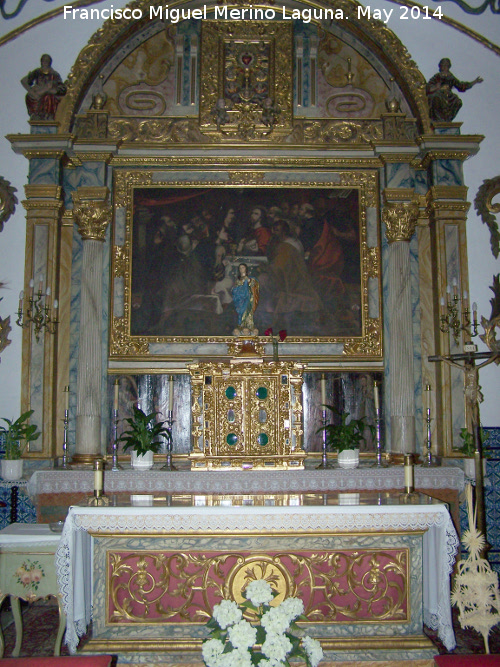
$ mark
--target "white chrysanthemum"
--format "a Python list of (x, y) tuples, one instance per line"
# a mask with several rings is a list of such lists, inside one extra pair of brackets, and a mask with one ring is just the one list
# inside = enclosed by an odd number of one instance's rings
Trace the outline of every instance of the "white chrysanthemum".
[(234, 667), (234, 663), (233, 656), (235, 652), (231, 650), (230, 652), (224, 653), (217, 657), (217, 661), (215, 667)]
[(289, 597), (282, 602), (279, 607), (282, 611), (288, 615), (290, 622), (295, 619), (299, 616), (304, 613), (304, 605), (301, 599), (293, 597)]
[(202, 653), (204, 661), (208, 667), (216, 667), (219, 656), (223, 653), (224, 647), (224, 643), (217, 639), (210, 639), (203, 643), (202, 648)]
[(216, 605), (213, 610), (213, 617), (222, 629), (226, 629), (227, 627), (239, 622), (242, 617), (242, 612), (239, 608), (236, 602), (228, 600), (222, 600), (220, 604)]
[(320, 642), (308, 636), (305, 636), (302, 641), (302, 643), (308, 657), (311, 667), (317, 667), (318, 663), (323, 659), (323, 652)]
[(282, 634), (287, 630), (290, 624), (290, 616), (283, 610), (280, 606), (272, 608), (263, 615), (261, 621), (261, 625), (265, 628), (266, 632), (276, 634)]
[(266, 639), (262, 646), (262, 652), (269, 660), (274, 661), (284, 662), (289, 651), (291, 651), (293, 647), (290, 641), (285, 635), (272, 633), (268, 632)]
[[(222, 655), (219, 659), (218, 667), (252, 667), (251, 654), (247, 649), (236, 649), (232, 651)], [(223, 658), (223, 664), (220, 663)]]
[(246, 598), (251, 601), (253, 605), (258, 606), (265, 604), (269, 604), (273, 598), (273, 592), (270, 584), (263, 579), (258, 579), (250, 582), (245, 591)]
[(253, 646), (256, 642), (257, 630), (248, 622), (243, 619), (229, 628), (228, 637), (234, 648), (241, 648), (246, 649)]

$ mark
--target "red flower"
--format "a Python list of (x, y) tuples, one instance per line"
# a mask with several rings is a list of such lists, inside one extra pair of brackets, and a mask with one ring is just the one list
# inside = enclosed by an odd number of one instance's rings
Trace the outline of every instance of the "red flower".
[(285, 330), (280, 330), (278, 336), (279, 334), (279, 338), (280, 342), (282, 342), (286, 339), (287, 335), (287, 331)]
[(271, 328), (269, 328), (265, 330), (264, 335), (267, 336), (272, 336), (273, 334), (273, 329)]

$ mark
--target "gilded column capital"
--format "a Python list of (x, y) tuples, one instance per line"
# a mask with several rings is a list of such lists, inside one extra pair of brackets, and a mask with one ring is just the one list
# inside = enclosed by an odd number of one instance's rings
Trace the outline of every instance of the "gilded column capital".
[(415, 231), (419, 215), (419, 205), (417, 201), (409, 202), (396, 202), (386, 203), (382, 211), (382, 219), (386, 227), (386, 236), (389, 243), (400, 241), (410, 241)]
[(73, 217), (83, 240), (95, 240), (104, 242), (105, 238), (106, 229), (111, 220), (112, 209), (110, 205), (102, 201), (81, 201), (73, 207)]
[(106, 229), (111, 220), (112, 209), (108, 202), (109, 189), (105, 187), (80, 187), (73, 195), (74, 206), (73, 209), (73, 218), (79, 230), (81, 236), (83, 240), (95, 240), (104, 242), (105, 238)]

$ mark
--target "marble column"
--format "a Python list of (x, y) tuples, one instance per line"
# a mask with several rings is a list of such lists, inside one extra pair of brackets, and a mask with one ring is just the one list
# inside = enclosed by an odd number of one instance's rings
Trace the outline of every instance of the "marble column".
[(386, 228), (386, 236), (389, 244), (388, 267), (389, 296), (388, 301), (389, 341), (390, 403), (391, 437), (391, 452), (396, 453), (404, 453), (415, 452), (415, 409), (413, 329), (412, 321), (410, 267), (410, 241), (415, 231), (419, 210), (418, 202), (396, 202), (385, 204), (382, 215)]
[(106, 229), (111, 219), (111, 208), (107, 203), (108, 189), (103, 187), (87, 188), (81, 187), (73, 196), (74, 201), (73, 216), (83, 241), (81, 289), (81, 307), (77, 377), (76, 434), (76, 445), (72, 463), (79, 464), (91, 463), (101, 455), (102, 365), (102, 273), (104, 244)]

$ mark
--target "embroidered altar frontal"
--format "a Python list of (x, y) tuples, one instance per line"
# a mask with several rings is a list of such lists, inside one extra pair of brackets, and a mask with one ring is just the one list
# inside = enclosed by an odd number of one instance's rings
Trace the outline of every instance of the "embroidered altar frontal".
[[(223, 599), (243, 600), (242, 592), (251, 580), (265, 578), (278, 593), (272, 604), (278, 604), (287, 597), (295, 596), (303, 599), (307, 621), (300, 623), (308, 633), (320, 640), (329, 658), (358, 659), (406, 656), (428, 658), (436, 651), (423, 632), (423, 537), (427, 527), (378, 520), (372, 525), (373, 515), (365, 515), (365, 527), (354, 521), (350, 529), (331, 530), (312, 524), (305, 531), (302, 519), (283, 527), (277, 515), (274, 522), (262, 514), (261, 528), (223, 519), (218, 528), (213, 525), (213, 514), (207, 515), (205, 523), (201, 512), (197, 528), (179, 523), (167, 531), (159, 526), (140, 533), (131, 526), (125, 531), (110, 516), (106, 520), (106, 529), (96, 526), (92, 529), (94, 572), (92, 638), (84, 650), (116, 652), (123, 656), (137, 652), (170, 654), (170, 660), (199, 661), (202, 640), (207, 636), (206, 623), (212, 615), (213, 606)], [(325, 510), (342, 511), (336, 494), (307, 494), (326, 504)], [(372, 507), (372, 513), (381, 514), (383, 507)], [(229, 517), (237, 508), (228, 506)], [(276, 508), (269, 507), (270, 517)]]

